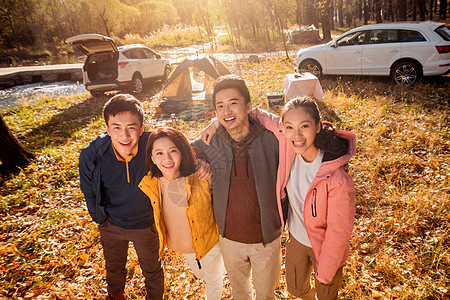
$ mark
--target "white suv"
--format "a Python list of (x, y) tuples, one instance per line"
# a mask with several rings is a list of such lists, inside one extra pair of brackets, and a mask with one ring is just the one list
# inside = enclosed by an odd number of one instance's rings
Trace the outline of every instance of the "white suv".
[(77, 46), (81, 51), (88, 56), (83, 67), (83, 80), (86, 88), (94, 97), (103, 95), (105, 91), (119, 90), (138, 93), (142, 93), (148, 81), (158, 79), (165, 80), (171, 71), (171, 67), (168, 60), (162, 59), (161, 55), (142, 45), (136, 44), (117, 47), (111, 38), (97, 34), (81, 34), (67, 39), (66, 42)]
[(422, 76), (435, 76), (450, 73), (450, 31), (444, 23), (426, 22), (400, 22), (396, 23), (384, 23), (362, 26), (349, 31), (326, 44), (299, 50), (296, 55), (295, 64), (298, 72), (310, 72), (318, 77), (329, 74), (342, 75), (357, 75), (390, 76), (397, 84), (409, 86), (413, 84)]

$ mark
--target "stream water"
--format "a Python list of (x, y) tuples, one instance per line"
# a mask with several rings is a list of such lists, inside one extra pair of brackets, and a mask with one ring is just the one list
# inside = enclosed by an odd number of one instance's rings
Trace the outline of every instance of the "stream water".
[(8, 108), (16, 105), (22, 102), (32, 102), (35, 97), (39, 97), (40, 95), (49, 96), (66, 96), (83, 94), (87, 92), (82, 83), (77, 82), (63, 81), (65, 82), (43, 83), (38, 83), (22, 85), (16, 86), (8, 89), (0, 90), (0, 110)]

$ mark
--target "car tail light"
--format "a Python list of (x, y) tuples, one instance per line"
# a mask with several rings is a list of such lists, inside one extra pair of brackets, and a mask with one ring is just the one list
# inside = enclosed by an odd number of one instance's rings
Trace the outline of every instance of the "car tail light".
[(121, 68), (125, 68), (125, 66), (129, 63), (127, 62), (120, 62), (119, 64), (118, 62), (118, 67)]
[(450, 45), (448, 46), (436, 46), (437, 51), (441, 54), (449, 53), (450, 51)]

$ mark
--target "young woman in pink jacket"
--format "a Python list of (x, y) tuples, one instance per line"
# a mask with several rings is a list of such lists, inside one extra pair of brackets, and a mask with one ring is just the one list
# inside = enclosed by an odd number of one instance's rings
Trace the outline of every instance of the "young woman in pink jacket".
[[(328, 123), (321, 121), (319, 110), (315, 102), (309, 98), (296, 98), (286, 104), (280, 117), (255, 108), (249, 116), (257, 118), (263, 125), (278, 137), (280, 150), (280, 160), (277, 178), (278, 206), (287, 194), (289, 199), (288, 220), (289, 238), (286, 245), (286, 279), (288, 291), (292, 294), (303, 299), (336, 299), (338, 291), (342, 283), (342, 270), (349, 253), (349, 241), (353, 227), (355, 211), (354, 199), (355, 191), (352, 179), (346, 170), (346, 164), (356, 151), (356, 136), (351, 132), (336, 130)], [(215, 126), (209, 126), (201, 135), (206, 144), (215, 132)], [(315, 289), (310, 284), (310, 274), (314, 268), (315, 274)]]
[[(336, 299), (338, 291), (342, 283), (342, 270), (349, 253), (349, 241), (353, 227), (355, 211), (354, 199), (355, 191), (352, 179), (346, 170), (346, 165), (355, 152), (356, 146), (356, 136), (351, 132), (334, 130), (331, 124), (321, 121), (319, 110), (315, 102), (309, 98), (297, 98), (288, 102), (282, 111), (281, 118), (257, 109), (256, 114), (261, 123), (276, 134), (280, 142), (280, 163), (278, 173), (278, 185), (281, 196), (287, 191), (289, 201), (288, 220), (289, 238), (286, 245), (286, 279), (288, 291), (292, 294), (303, 299)], [(315, 274), (315, 289), (310, 284), (310, 274), (314, 268)]]

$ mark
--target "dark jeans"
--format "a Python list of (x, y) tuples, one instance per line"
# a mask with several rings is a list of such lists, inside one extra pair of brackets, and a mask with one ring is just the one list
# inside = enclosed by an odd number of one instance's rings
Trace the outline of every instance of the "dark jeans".
[(162, 299), (164, 291), (164, 276), (161, 262), (159, 260), (159, 239), (154, 225), (150, 227), (142, 229), (123, 229), (106, 220), (105, 222), (99, 225), (100, 239), (103, 248), (106, 264), (106, 277), (108, 294), (113, 295), (118, 295), (124, 292), (126, 277), (126, 265), (129, 241), (133, 242), (135, 248), (137, 253), (140, 266), (145, 279), (145, 285), (147, 294), (145, 299)]

